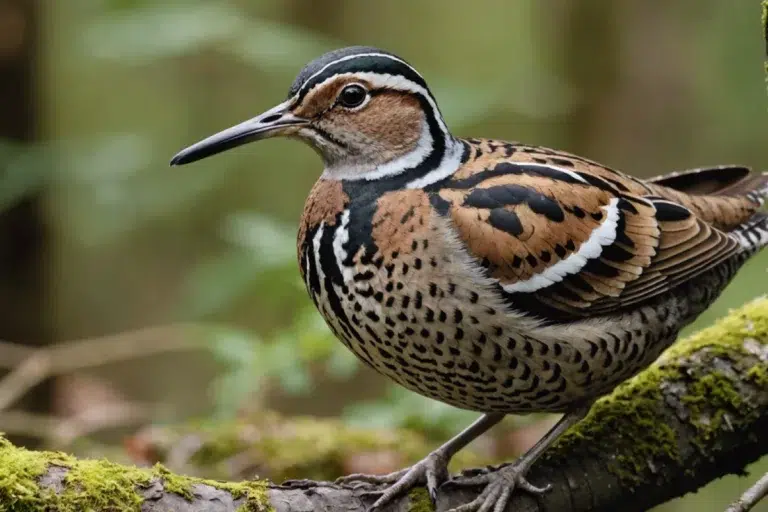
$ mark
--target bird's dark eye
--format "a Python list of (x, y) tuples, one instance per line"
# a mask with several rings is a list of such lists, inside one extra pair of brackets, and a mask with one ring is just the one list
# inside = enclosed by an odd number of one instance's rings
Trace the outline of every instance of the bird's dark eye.
[(344, 107), (351, 108), (360, 106), (365, 100), (367, 96), (367, 91), (361, 86), (354, 83), (343, 88), (339, 96), (338, 100)]

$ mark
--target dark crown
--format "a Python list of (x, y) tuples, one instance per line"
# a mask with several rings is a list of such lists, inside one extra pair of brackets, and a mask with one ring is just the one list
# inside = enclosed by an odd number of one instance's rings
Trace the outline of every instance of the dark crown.
[(315, 86), (331, 76), (344, 73), (367, 72), (397, 76), (402, 76), (429, 91), (428, 87), (422, 76), (407, 62), (394, 54), (374, 47), (362, 46), (351, 46), (326, 53), (312, 61), (303, 68), (296, 77), (289, 90), (288, 98), (292, 97), (300, 91), (304, 94)]

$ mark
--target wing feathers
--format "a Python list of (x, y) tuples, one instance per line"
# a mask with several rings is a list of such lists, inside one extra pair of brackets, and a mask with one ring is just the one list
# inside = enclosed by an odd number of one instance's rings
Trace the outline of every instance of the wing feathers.
[[(668, 183), (693, 190), (692, 177), (661, 179), (648, 185), (587, 160), (548, 150), (538, 153), (528, 147), (517, 152), (502, 144), (504, 157), (490, 158), (497, 146), (484, 141), (469, 141), (476, 147), (475, 158), (432, 194), (439, 196), (432, 201), (446, 206), (441, 211), (452, 220), (453, 228), (479, 266), (497, 281), (511, 307), (537, 313), (546, 309), (548, 317), (567, 319), (601, 314), (647, 300), (716, 265), (732, 255), (739, 246), (733, 239), (718, 229), (718, 223), (743, 222), (750, 203), (743, 197), (694, 196), (663, 186)], [(745, 179), (741, 168), (730, 168), (731, 175), (719, 182), (722, 190)], [(715, 171), (708, 171), (708, 180), (718, 181)]]

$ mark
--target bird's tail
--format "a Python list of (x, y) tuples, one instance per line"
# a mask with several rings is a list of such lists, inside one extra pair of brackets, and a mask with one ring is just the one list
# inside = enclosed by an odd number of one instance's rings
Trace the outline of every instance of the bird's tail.
[[(730, 234), (737, 239), (746, 254), (753, 254), (768, 245), (768, 214), (764, 211), (757, 211), (748, 221), (734, 229)], [(766, 202), (768, 198), (768, 172), (754, 173), (741, 181), (727, 188), (724, 192), (729, 195), (746, 197), (750, 201), (757, 204), (759, 209), (765, 210)]]
[(747, 168), (729, 167), (701, 169), (663, 176), (653, 180), (647, 185), (651, 193), (674, 201), (692, 210), (700, 219), (725, 232), (730, 232), (750, 226), (755, 222), (755, 216), (768, 199), (768, 173), (751, 173)]
[[(736, 239), (743, 249), (745, 254), (752, 254), (767, 246), (768, 246), (768, 213), (764, 212), (758, 212), (751, 217), (749, 221), (741, 225), (728, 234)], [(763, 204), (768, 194), (763, 194), (760, 199)]]
[(768, 172), (756, 173), (744, 166), (723, 165), (678, 171), (661, 175), (645, 181), (657, 186), (662, 186), (691, 195), (712, 195), (745, 196), (756, 190), (763, 189), (763, 196), (768, 195)]
[(718, 195), (741, 196), (748, 198), (749, 200), (762, 206), (768, 198), (768, 172), (753, 173), (717, 192)]

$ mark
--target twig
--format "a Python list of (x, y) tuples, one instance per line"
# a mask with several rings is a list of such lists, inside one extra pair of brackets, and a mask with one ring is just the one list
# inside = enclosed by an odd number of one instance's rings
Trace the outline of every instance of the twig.
[(3, 411), (0, 415), (0, 431), (4, 434), (17, 435), (21, 435), (45, 439), (50, 439), (62, 420), (53, 416), (17, 410), (12, 410), (8, 411)]
[(7, 375), (0, 382), (0, 411), (4, 410), (24, 394), (28, 390), (36, 385), (46, 378), (50, 371), (50, 360), (49, 355), (43, 348), (34, 353), (24, 361), (14, 370)]
[[(32, 349), (8, 342), (0, 342), (0, 354), (7, 355), (9, 359), (16, 362), (16, 367), (0, 381), (0, 411), (5, 410), (32, 388), (47, 378), (78, 370), (136, 358), (153, 356), (161, 353), (188, 350), (200, 347), (190, 339), (197, 336), (200, 327), (180, 324), (180, 325), (153, 327), (106, 336), (66, 342), (39, 349)], [(0, 357), (0, 365), (7, 365), (8, 361)], [(20, 357), (25, 357), (20, 364)]]
[(81, 413), (61, 421), (53, 432), (52, 439), (60, 446), (67, 446), (77, 439), (81, 438), (107, 428), (122, 427), (141, 424), (150, 418), (150, 407), (144, 404), (127, 402), (109, 403), (87, 408)]
[(0, 340), (0, 369), (11, 369), (15, 368), (36, 351), (37, 348), (26, 345)]
[(89, 408), (82, 413), (72, 417), (60, 417), (17, 410), (4, 411), (0, 416), (0, 433), (30, 436), (47, 440), (49, 445), (55, 447), (67, 447), (75, 440), (107, 428), (123, 427), (140, 424), (150, 418), (150, 408), (144, 404), (130, 403), (101, 405)]
[(735, 502), (728, 507), (725, 512), (746, 512), (750, 510), (760, 501), (768, 495), (768, 473), (762, 476), (755, 484), (742, 494), (742, 496)]

